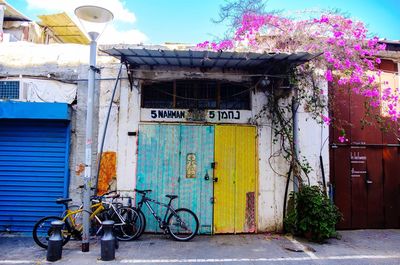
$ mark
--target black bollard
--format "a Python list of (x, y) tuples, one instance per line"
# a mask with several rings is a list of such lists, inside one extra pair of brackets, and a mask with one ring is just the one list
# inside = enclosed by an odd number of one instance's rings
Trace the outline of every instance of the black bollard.
[(110, 261), (115, 259), (115, 248), (116, 246), (115, 241), (116, 239), (113, 234), (114, 221), (109, 220), (102, 222), (102, 226), (104, 234), (101, 239), (101, 260), (106, 261)]
[(63, 238), (61, 234), (61, 230), (64, 225), (64, 222), (60, 221), (56, 220), (58, 221), (52, 221), (51, 224), (52, 233), (48, 241), (47, 254), (47, 261), (56, 261), (62, 258), (62, 254)]

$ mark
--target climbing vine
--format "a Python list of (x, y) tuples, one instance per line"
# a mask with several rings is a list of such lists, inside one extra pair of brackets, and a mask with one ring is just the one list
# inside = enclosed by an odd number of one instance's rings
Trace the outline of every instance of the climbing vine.
[[(269, 114), (272, 119), (275, 142), (280, 142), (282, 155), (294, 167), (302, 170), (306, 176), (310, 169), (307, 160), (294, 154), (292, 116), (299, 105), (317, 121), (328, 126), (333, 124), (341, 133), (337, 140), (342, 143), (348, 141), (345, 128), (348, 121), (341, 121), (330, 116), (328, 110), (333, 108), (327, 94), (327, 89), (320, 85), (322, 80), (330, 83), (330, 88), (342, 93), (351, 93), (362, 96), (366, 101), (366, 114), (372, 114), (374, 109), (383, 109), (391, 121), (398, 121), (400, 117), (398, 102), (399, 98), (399, 88), (385, 86), (382, 92), (378, 81), (381, 74), (379, 52), (385, 50), (385, 44), (379, 42), (378, 37), (369, 36), (368, 31), (363, 22), (355, 21), (337, 13), (326, 12), (315, 18), (305, 19), (295, 19), (272, 13), (258, 14), (254, 12), (248, 12), (243, 14), (241, 21), (235, 28), (233, 36), (217, 42), (206, 41), (197, 45), (198, 49), (246, 51), (277, 53), (288, 53), (307, 52), (316, 55), (315, 59), (292, 70), (286, 78), (287, 85), (292, 88), (282, 95), (275, 95), (272, 88), (267, 94), (268, 101), (258, 116)], [(272, 80), (272, 85), (279, 89), (283, 80)], [(389, 123), (379, 122), (384, 127)], [(368, 121), (366, 116), (360, 123)], [(375, 118), (383, 120), (377, 114)], [(290, 96), (295, 96), (292, 101)]]

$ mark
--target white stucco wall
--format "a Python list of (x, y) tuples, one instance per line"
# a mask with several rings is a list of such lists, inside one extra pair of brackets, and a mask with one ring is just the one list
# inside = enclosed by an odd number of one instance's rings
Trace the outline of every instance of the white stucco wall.
[[(282, 228), (283, 208), (286, 177), (289, 167), (285, 160), (279, 156), (279, 143), (273, 144), (271, 122), (265, 115), (256, 120), (257, 126), (258, 176), (258, 231), (280, 231)], [(140, 88), (134, 87), (131, 92), (127, 79), (123, 79), (117, 89), (117, 93), (112, 110), (104, 151), (117, 151), (117, 187), (120, 192), (131, 194), (136, 184), (137, 146), (137, 136), (128, 136), (128, 132), (137, 132), (140, 119)], [(321, 181), (321, 177), (319, 165), (320, 143), (323, 143), (328, 135), (328, 128), (312, 120), (307, 112), (299, 111), (299, 142), (301, 154), (305, 156), (314, 170), (309, 175), (312, 185)], [(103, 123), (108, 107), (114, 81), (102, 81), (102, 93), (100, 100), (99, 118), (101, 131), (103, 127)], [(252, 97), (252, 113), (255, 117), (262, 109), (267, 100), (264, 92), (256, 92)], [(326, 142), (322, 150), (324, 160), (326, 179), (328, 179), (329, 168), (328, 145)], [(106, 71), (102, 70), (103, 78), (116, 77), (118, 65), (114, 65)], [(156, 75), (162, 79), (173, 78), (164, 72)], [(293, 182), (290, 181), (289, 192), (293, 190)], [(122, 77), (127, 77), (124, 69)], [(99, 145), (101, 137), (100, 131), (99, 138)]]

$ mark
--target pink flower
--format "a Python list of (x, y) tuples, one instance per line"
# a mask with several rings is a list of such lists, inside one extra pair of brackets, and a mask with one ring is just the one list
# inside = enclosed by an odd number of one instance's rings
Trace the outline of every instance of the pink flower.
[(343, 32), (339, 31), (335, 31), (334, 34), (335, 38), (339, 38), (343, 36)]
[(381, 59), (380, 58), (376, 58), (375, 61), (378, 65), (379, 64), (381, 63)]
[(202, 43), (200, 43), (195, 46), (198, 48), (203, 48), (203, 49), (208, 47), (209, 45), (209, 41), (205, 41)]
[(320, 20), (318, 21), (321, 23), (329, 23), (329, 18), (327, 16), (323, 15), (322, 15)]
[(326, 80), (330, 82), (333, 81), (332, 71), (331, 70), (327, 70), (325, 74), (325, 76)]
[(378, 48), (380, 50), (385, 50), (386, 49), (386, 45), (387, 44), (383, 43), (379, 45)]
[(327, 125), (329, 126), (331, 121), (332, 120), (328, 117), (322, 114), (321, 115), (322, 121)]
[(344, 143), (344, 142), (348, 142), (348, 139), (344, 136), (339, 136), (338, 138), (339, 142)]

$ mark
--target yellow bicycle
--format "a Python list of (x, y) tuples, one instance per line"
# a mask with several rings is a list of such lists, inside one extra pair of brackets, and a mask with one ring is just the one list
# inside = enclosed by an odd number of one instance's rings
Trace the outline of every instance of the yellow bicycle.
[[(71, 210), (67, 203), (73, 200), (69, 198), (60, 198), (56, 200), (56, 204), (64, 204), (66, 208), (62, 216), (49, 216), (42, 218), (35, 223), (32, 234), (35, 242), (41, 247), (47, 249), (48, 244), (48, 240), (53, 232), (51, 226), (51, 222), (56, 220), (60, 220), (64, 222), (64, 225), (62, 229), (63, 241), (63, 246), (70, 240), (72, 235), (76, 239), (81, 239), (82, 231), (82, 222), (83, 208), (81, 204), (77, 210)], [(104, 212), (105, 208), (101, 200), (97, 201), (92, 200), (92, 204), (91, 208), (90, 219), (92, 222), (92, 227), (101, 227), (102, 218), (101, 214)]]
[[(141, 235), (142, 220), (138, 212), (133, 208), (129, 206), (123, 206), (122, 203), (114, 202), (120, 195), (105, 196), (116, 192), (112, 191), (100, 196), (96, 196), (92, 197), (92, 203), (90, 215), (92, 235), (99, 235), (102, 229), (102, 221), (111, 219), (115, 222), (114, 227), (114, 231), (115, 235), (118, 240), (126, 241), (134, 239)], [(54, 216), (50, 216), (42, 218), (34, 225), (33, 232), (33, 239), (41, 248), (47, 248), (48, 240), (53, 232), (51, 226), (51, 222), (55, 220), (60, 220), (64, 222), (64, 227), (62, 228), (63, 244), (66, 244), (72, 236), (76, 239), (81, 239), (82, 231), (82, 223), (83, 207), (81, 206), (76, 210), (71, 210), (67, 204), (73, 199), (66, 198), (56, 199), (56, 204), (64, 204), (66, 209), (62, 217)], [(110, 201), (103, 201), (104, 197), (112, 200)]]

